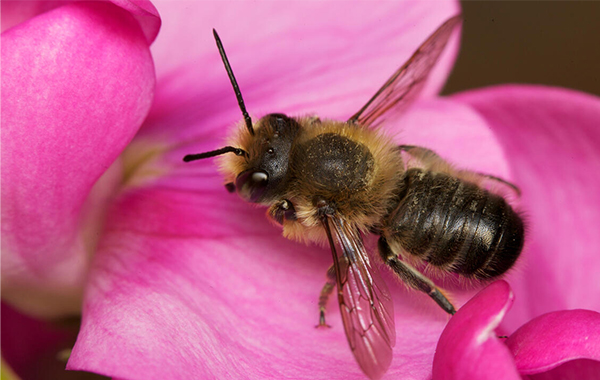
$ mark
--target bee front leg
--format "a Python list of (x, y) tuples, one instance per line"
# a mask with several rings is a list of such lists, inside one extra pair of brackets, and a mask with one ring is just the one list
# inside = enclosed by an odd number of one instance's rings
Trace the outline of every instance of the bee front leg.
[(230, 193), (234, 193), (236, 190), (235, 184), (233, 182), (229, 182), (225, 184), (225, 186), (226, 190)]
[(281, 225), (283, 225), (284, 220), (297, 220), (295, 209), (292, 203), (288, 200), (283, 200), (279, 201), (272, 205), (267, 212), (268, 216)]
[(452, 315), (456, 314), (456, 309), (440, 289), (435, 286), (433, 282), (411, 266), (398, 259), (398, 257), (392, 250), (384, 237), (380, 237), (378, 243), (379, 253), (386, 264), (409, 286), (417, 290), (419, 290), (429, 295), (443, 310)]

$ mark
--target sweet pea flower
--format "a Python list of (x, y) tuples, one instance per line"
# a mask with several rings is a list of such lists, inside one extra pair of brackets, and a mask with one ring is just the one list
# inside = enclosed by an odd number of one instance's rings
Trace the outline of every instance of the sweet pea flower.
[[(212, 39), (212, 27), (219, 31), (250, 112), (259, 117), (272, 111), (344, 120), (354, 113), (442, 22), (460, 12), (456, 2), (331, 3), (179, 2), (150, 3), (115, 1), (111, 3), (63, 3), (40, 6), (16, 4), (10, 28), (3, 31), (2, 68), (2, 272), (3, 300), (33, 315), (52, 317), (76, 312), (83, 291), (82, 326), (66, 368), (94, 372), (121, 379), (258, 378), (364, 378), (349, 349), (334, 300), (328, 311), (329, 330), (316, 329), (318, 296), (331, 260), (327, 247), (307, 246), (286, 240), (259, 210), (227, 192), (212, 160), (182, 164), (184, 154), (218, 149), (241, 116)], [(599, 272), (600, 200), (596, 173), (600, 168), (600, 99), (573, 91), (535, 86), (501, 86), (437, 98), (458, 49), (454, 41), (430, 77), (425, 91), (402, 118), (386, 124), (385, 129), (397, 142), (428, 146), (456, 165), (505, 178), (519, 185), (529, 226), (526, 249), (516, 269), (502, 281), (492, 284), (467, 303), (475, 290), (455, 289), (457, 305), (465, 305), (450, 319), (427, 296), (406, 290), (385, 268), (381, 268), (394, 299), (397, 336), (393, 362), (385, 377), (414, 379), (443, 378), (553, 378), (567, 372), (590, 378), (598, 364), (600, 289), (594, 275)], [(496, 335), (510, 335), (505, 343)]]

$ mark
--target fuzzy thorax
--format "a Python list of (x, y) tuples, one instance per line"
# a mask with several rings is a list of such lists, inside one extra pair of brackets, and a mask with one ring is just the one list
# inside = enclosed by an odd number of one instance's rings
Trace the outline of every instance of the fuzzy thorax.
[[(248, 152), (248, 156), (225, 155), (221, 160), (221, 168), (227, 182), (234, 182), (239, 173), (260, 168), (265, 163), (265, 156), (272, 153), (272, 147), (276, 148), (275, 154), (287, 154), (285, 178), (280, 179), (277, 191), (271, 196), (257, 203), (267, 206), (284, 199), (292, 203), (296, 211), (297, 220), (284, 220), (284, 237), (301, 241), (325, 241), (325, 236), (315, 204), (315, 199), (324, 199), (334, 207), (339, 216), (363, 231), (367, 231), (379, 223), (393, 205), (393, 199), (398, 195), (402, 168), (402, 162), (396, 146), (389, 138), (374, 130), (348, 123), (328, 120), (321, 121), (316, 117), (292, 118), (286, 123), (278, 123), (278, 118), (268, 115), (256, 123), (254, 136), (250, 134), (244, 124), (240, 126), (229, 142), (231, 146), (238, 147)], [(279, 143), (281, 139), (290, 138), (288, 130), (293, 128), (294, 134), (287, 152), (276, 151), (287, 149), (287, 145)]]

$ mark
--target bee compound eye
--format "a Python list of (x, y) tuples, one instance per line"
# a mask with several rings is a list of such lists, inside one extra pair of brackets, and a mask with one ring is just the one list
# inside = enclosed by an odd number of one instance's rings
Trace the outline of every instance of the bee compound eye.
[(238, 175), (236, 179), (235, 184), (238, 194), (247, 201), (252, 202), (259, 202), (266, 189), (268, 182), (268, 175), (265, 171), (259, 170), (246, 170)]

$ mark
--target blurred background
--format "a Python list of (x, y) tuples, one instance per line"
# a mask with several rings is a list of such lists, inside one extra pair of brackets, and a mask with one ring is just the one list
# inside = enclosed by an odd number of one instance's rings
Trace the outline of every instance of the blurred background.
[(600, 1), (460, 1), (463, 8), (464, 26), (460, 55), (443, 93), (448, 94), (472, 88), (502, 83), (527, 83), (542, 84), (572, 88), (600, 96)]

